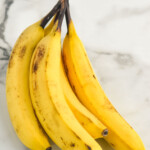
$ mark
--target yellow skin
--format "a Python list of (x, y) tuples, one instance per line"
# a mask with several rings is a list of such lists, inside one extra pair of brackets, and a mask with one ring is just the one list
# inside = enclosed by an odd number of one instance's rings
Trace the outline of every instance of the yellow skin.
[(46, 72), (45, 74), (47, 63), (47, 59), (49, 52), (52, 48), (54, 50), (60, 48), (60, 33), (59, 31), (55, 31), (57, 26), (57, 24), (55, 24), (51, 32), (45, 37), (40, 41), (36, 48), (32, 58), (30, 69), (30, 89), (32, 100), (33, 106), (37, 115), (38, 118), (41, 124), (48, 135), (62, 150), (89, 150), (85, 142), (80, 139), (79, 136), (68, 127), (56, 109), (54, 105), (51, 97), (49, 94), (48, 85), (46, 77)]
[[(104, 132), (106, 132), (107, 131), (106, 126), (105, 126), (89, 111), (85, 106), (80, 103), (78, 99), (75, 95), (70, 85), (65, 72), (64, 69), (63, 63), (61, 60), (61, 67), (60, 78), (65, 97), (68, 103), (68, 104), (73, 112), (75, 116), (83, 127), (89, 132), (92, 137), (96, 139), (98, 138), (102, 138), (104, 136)], [(46, 27), (45, 32), (45, 36), (50, 33), (51, 30), (53, 26), (55, 17), (54, 17), (49, 25)]]
[[(80, 140), (84, 142), (87, 147), (87, 149), (92, 150), (102, 150), (101, 148), (95, 140), (89, 135), (87, 131), (83, 128), (75, 117), (71, 109), (67, 103), (63, 92), (60, 80), (60, 76), (61, 54), (61, 35), (59, 30), (53, 34), (52, 38), (49, 39), (49, 46), (47, 46), (48, 52), (48, 56), (47, 58), (45, 67), (47, 84), (48, 85), (49, 93), (50, 98), (55, 106), (56, 109), (60, 116), (64, 121), (67, 126), (75, 133)], [(82, 148), (77, 148), (78, 150), (82, 150)], [(64, 134), (67, 134), (65, 131)], [(67, 137), (69, 137), (68, 134)]]
[(90, 112), (87, 109), (84, 105), (82, 105), (74, 93), (70, 85), (65, 72), (64, 69), (63, 62), (61, 61), (60, 78), (62, 86), (63, 91), (67, 102), (75, 116), (80, 123), (89, 133), (92, 137), (96, 139), (98, 138), (102, 138), (103, 136), (103, 132), (106, 131), (106, 127)]
[[(83, 127), (88, 131), (93, 138), (95, 138), (95, 139), (104, 137), (104, 132), (106, 132), (106, 126), (99, 121), (85, 106), (81, 104), (76, 96), (73, 91), (67, 78), (66, 74), (64, 70), (63, 62), (61, 60), (61, 67), (60, 78), (62, 86), (63, 91), (64, 89), (64, 94), (66, 99), (68, 103), (68, 104), (73, 112), (75, 116)], [(45, 32), (45, 36), (50, 33), (54, 23), (55, 17), (54, 15), (54, 17), (49, 25), (46, 27)]]
[(44, 29), (40, 26), (40, 22), (38, 22), (25, 29), (18, 39), (12, 51), (9, 62), (7, 71), (6, 84), (6, 92), (8, 109), (11, 121), (15, 130), (17, 135), (24, 145), (33, 150), (46, 150), (50, 145), (47, 137), (40, 125), (34, 113), (34, 111), (31, 102), (29, 87), (29, 72), (31, 57), (33, 53), (34, 49), (37, 44), (44, 36)]
[(81, 41), (77, 35), (72, 20), (69, 25), (69, 31), (65, 38), (63, 45), (63, 57), (65, 65), (66, 71), (67, 73), (68, 71), (68, 76), (70, 83), (73, 87), (74, 91), (82, 103), (108, 128), (109, 133), (107, 137), (105, 138), (115, 150), (145, 150), (144, 146), (140, 138), (136, 132), (134, 130), (121, 116), (116, 110), (110, 102), (106, 96), (95, 75), (90, 63), (84, 47)]

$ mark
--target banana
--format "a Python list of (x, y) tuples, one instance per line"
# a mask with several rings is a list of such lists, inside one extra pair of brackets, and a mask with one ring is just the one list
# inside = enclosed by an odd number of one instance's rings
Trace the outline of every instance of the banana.
[[(90, 112), (86, 108), (86, 107), (81, 104), (75, 95), (70, 85), (65, 72), (62, 59), (61, 60), (61, 67), (60, 78), (65, 97), (67, 102), (74, 114), (77, 119), (84, 128), (89, 132), (92, 137), (96, 139), (101, 138), (105, 136), (107, 136), (108, 132), (107, 128)], [(45, 36), (50, 33), (55, 21), (58, 16), (56, 15), (55, 15), (51, 22), (45, 29)]]
[[(48, 52), (48, 53), (45, 66), (42, 67), (46, 69), (42, 72), (45, 72), (46, 73), (46, 77), (49, 93), (50, 98), (54, 105), (57, 111), (62, 118), (66, 124), (76, 135), (80, 140), (84, 142), (87, 147), (87, 149), (92, 150), (102, 150), (100, 146), (98, 144), (88, 133), (80, 124), (75, 117), (72, 111), (66, 101), (62, 88), (60, 80), (60, 76), (61, 54), (61, 32), (60, 27), (59, 25), (62, 23), (58, 23), (58, 28), (51, 36), (51, 39), (49, 36), (49, 42), (46, 48)], [(37, 61), (37, 63), (37, 69), (39, 66)], [(48, 106), (48, 104), (45, 104), (45, 106)], [(77, 148), (80, 150), (83, 148)], [(40, 59), (41, 60), (42, 59), (43, 60), (42, 56)], [(38, 88), (39, 85), (36, 84)], [(43, 55), (45, 52), (42, 53), (42, 54)], [(68, 137), (69, 139), (69, 135), (67, 135)], [(46, 44), (41, 44), (44, 45)], [(44, 82), (46, 81), (41, 81)]]
[(37, 46), (33, 55), (32, 60), (30, 66), (30, 91), (32, 99), (33, 106), (35, 110), (37, 116), (41, 124), (48, 135), (62, 150), (89, 150), (88, 146), (78, 137), (76, 133), (71, 130), (66, 124), (57, 111), (53, 103), (49, 94), (48, 86), (46, 76), (46, 72), (45, 74), (47, 63), (47, 57), (49, 53), (49, 50), (53, 47), (55, 48), (60, 47), (60, 32), (56, 31), (57, 27), (57, 21), (51, 32), (41, 40)]
[(145, 150), (144, 146), (139, 136), (138, 135), (134, 130), (121, 116), (116, 110), (106, 96), (96, 77), (89, 60), (84, 47), (75, 30), (75, 28), (72, 21), (70, 16), (69, 9), (67, 9), (67, 18), (68, 32), (64, 40), (63, 47), (63, 58), (65, 66), (66, 71), (71, 85), (74, 90), (74, 91), (81, 102), (83, 104), (108, 128), (109, 132), (108, 136), (105, 138), (115, 150)]
[(98, 139), (96, 138), (101, 138), (107, 136), (108, 132), (107, 128), (90, 112), (80, 103), (73, 91), (70, 85), (65, 72), (63, 64), (63, 62), (61, 59), (60, 75), (60, 79), (62, 86), (63, 91), (67, 102), (75, 116), (80, 123), (90, 134), (93, 138)]
[(6, 93), (8, 109), (11, 121), (15, 130), (17, 135), (24, 145), (33, 150), (50, 150), (51, 148), (48, 138), (37, 119), (35, 115), (34, 110), (32, 106), (29, 88), (29, 71), (31, 58), (35, 47), (40, 40), (44, 37), (44, 29), (43, 29), (46, 24), (53, 15), (58, 8), (60, 4), (60, 2), (58, 2), (52, 10), (52, 11), (41, 20), (25, 29), (20, 36), (16, 42), (11, 54), (8, 66), (6, 78)]
[(29, 68), (31, 57), (35, 47), (39, 41), (43, 38), (44, 34), (44, 29), (40, 26), (40, 22), (39, 22), (32, 25), (25, 30), (21, 35), (17, 41), (13, 49), (9, 62), (7, 71), (6, 84), (6, 89), (7, 101), (8, 109), (12, 123), (17, 134), (20, 139), (24, 145), (25, 145), (29, 148), (35, 150), (44, 150), (49, 147), (50, 147), (47, 136), (43, 132), (39, 123), (34, 113), (34, 111), (32, 107), (28, 85)]

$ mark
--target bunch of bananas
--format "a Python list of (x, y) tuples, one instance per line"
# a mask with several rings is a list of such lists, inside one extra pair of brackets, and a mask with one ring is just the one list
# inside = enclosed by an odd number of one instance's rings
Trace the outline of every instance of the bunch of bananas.
[[(94, 139), (103, 138), (116, 150), (145, 150), (144, 146), (140, 138), (131, 126), (123, 119), (110, 102), (106, 96), (97, 79), (90, 64), (89, 60), (84, 47), (76, 32), (70, 15), (69, 4), (68, 0), (60, 0), (48, 14), (41, 20), (25, 29), (18, 39), (12, 51), (9, 62), (7, 71), (6, 90), (8, 109), (12, 123), (17, 135), (24, 145), (33, 150), (51, 150), (51, 146), (49, 142), (49, 138), (63, 150), (102, 150), (102, 147)], [(66, 16), (67, 27), (68, 31), (65, 37), (62, 50), (61, 49), (61, 27), (64, 15)], [(53, 16), (53, 18), (49, 25), (45, 27), (46, 25)]]

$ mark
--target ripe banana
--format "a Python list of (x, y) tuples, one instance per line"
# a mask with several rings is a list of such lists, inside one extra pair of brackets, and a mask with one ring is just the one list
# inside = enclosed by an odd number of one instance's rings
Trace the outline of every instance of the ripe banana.
[(98, 139), (96, 138), (101, 138), (107, 136), (108, 132), (108, 131), (104, 125), (90, 112), (89, 112), (87, 108), (81, 104), (74, 93), (70, 85), (65, 72), (63, 64), (63, 62), (61, 59), (60, 74), (60, 79), (63, 91), (67, 102), (75, 116), (80, 123), (90, 134), (93, 138)]
[(29, 71), (31, 58), (35, 47), (40, 40), (44, 37), (44, 28), (46, 24), (49, 20), (52, 17), (59, 7), (61, 3), (59, 1), (54, 7), (51, 12), (47, 15), (41, 20), (25, 29), (18, 39), (12, 51), (9, 62), (7, 71), (6, 82), (6, 93), (8, 109), (12, 123), (17, 135), (24, 145), (33, 150), (50, 150), (51, 148), (50, 144), (49, 143), (47, 135), (46, 135), (36, 117), (32, 106), (29, 88)]
[(110, 102), (106, 96), (102, 88), (99, 83), (93, 70), (90, 63), (84, 47), (76, 32), (68, 10), (67, 11), (67, 16), (68, 32), (64, 40), (63, 47), (63, 59), (65, 64), (65, 68), (71, 85), (75, 92), (77, 96), (80, 100), (95, 116), (101, 120), (104, 125), (108, 128), (109, 132), (108, 136), (105, 138), (115, 150), (145, 150), (144, 146), (139, 136), (121, 116), (116, 110)]
[(68, 127), (57, 111), (53, 103), (49, 94), (48, 87), (48, 85), (46, 77), (46, 72), (45, 74), (47, 63), (47, 57), (51, 48), (52, 47), (56, 48), (61, 46), (60, 43), (60, 32), (57, 30), (56, 32), (57, 26), (57, 21), (51, 32), (40, 41), (36, 48), (32, 58), (30, 69), (30, 91), (32, 99), (33, 106), (37, 115), (38, 118), (44, 129), (48, 135), (61, 149), (66, 150), (78, 150), (76, 149), (83, 150), (89, 150), (87, 145)]
[(12, 123), (17, 134), (20, 139), (24, 145), (25, 145), (29, 148), (35, 150), (44, 150), (50, 146), (49, 142), (47, 137), (43, 131), (34, 113), (31, 102), (30, 98), (29, 87), (29, 82), (28, 84), (29, 78), (29, 69), (31, 57), (35, 47), (39, 41), (43, 38), (44, 34), (44, 29), (40, 26), (40, 22), (39, 22), (32, 25), (25, 30), (21, 35), (17, 41), (14, 47), (11, 55), (10, 58), (7, 71), (6, 84), (6, 90), (8, 109)]
[[(64, 69), (63, 62), (61, 58), (61, 67), (60, 78), (65, 97), (67, 102), (74, 114), (77, 119), (80, 123), (90, 134), (93, 138), (98, 139), (96, 138), (101, 138), (108, 135), (108, 131), (104, 125), (90, 112), (89, 111), (86, 107), (81, 104), (75, 95), (70, 85), (65, 72)], [(55, 15), (51, 22), (45, 29), (45, 36), (49, 33), (50, 33), (52, 28), (54, 24), (54, 22), (57, 17), (56, 15)]]
[[(61, 34), (59, 26), (58, 25), (58, 30), (55, 31), (51, 37), (52, 38), (49, 37), (48, 43), (45, 50), (48, 51), (47, 59), (46, 60), (45, 65), (43, 65), (43, 69), (45, 66), (45, 68), (44, 72), (46, 73), (46, 77), (49, 93), (50, 98), (54, 105), (57, 111), (62, 118), (66, 124), (79, 139), (84, 142), (87, 147), (87, 149), (94, 150), (102, 150), (100, 146), (98, 144), (84, 129), (77, 120), (74, 115), (72, 111), (66, 101), (62, 88), (60, 80), (60, 76), (61, 54)], [(43, 60), (42, 56), (39, 60)], [(37, 61), (37, 63), (37, 69), (39, 66)], [(76, 149), (82, 150), (82, 148), (78, 148)], [(43, 55), (46, 53), (44, 52), (41, 54)], [(39, 85), (36, 84), (38, 88)], [(48, 104), (44, 105), (47, 106)], [(59, 25), (61, 24), (59, 23), (58, 23)], [(76, 143), (73, 144), (76, 145)]]

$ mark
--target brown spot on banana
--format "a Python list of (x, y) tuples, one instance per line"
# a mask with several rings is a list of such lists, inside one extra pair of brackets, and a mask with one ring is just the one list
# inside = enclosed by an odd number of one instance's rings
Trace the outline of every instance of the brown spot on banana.
[(67, 77), (69, 72), (67, 66), (65, 65), (64, 64), (65, 68), (64, 66)]
[(82, 124), (80, 125), (85, 126), (85, 123), (83, 122), (80, 123)]
[(26, 46), (23, 46), (19, 52), (19, 58), (21, 58), (21, 60), (24, 56), (26, 52)]
[(36, 52), (35, 57), (33, 61), (34, 62), (32, 68), (32, 72), (35, 73), (37, 72), (38, 68), (38, 66), (40, 62), (44, 56), (45, 52), (45, 46), (43, 45), (41, 45), (37, 47), (37, 54)]
[(44, 45), (40, 45), (38, 48), (38, 58), (41, 60), (43, 57), (45, 53), (45, 46)]
[(71, 143), (70, 145), (71, 147), (75, 147), (75, 143)]
[(32, 69), (33, 67), (32, 71), (33, 73), (37, 73), (36, 72), (38, 68), (38, 63), (33, 64), (33, 65)]
[(13, 50), (9, 60), (8, 68), (12, 68), (13, 64), (13, 59), (15, 54), (15, 50)]
[(113, 147), (114, 147), (116, 146), (112, 143), (109, 144)]
[(96, 79), (96, 77), (97, 76), (93, 75), (93, 78)]
[(92, 150), (92, 148), (88, 145), (86, 145), (88, 149), (88, 150)]

